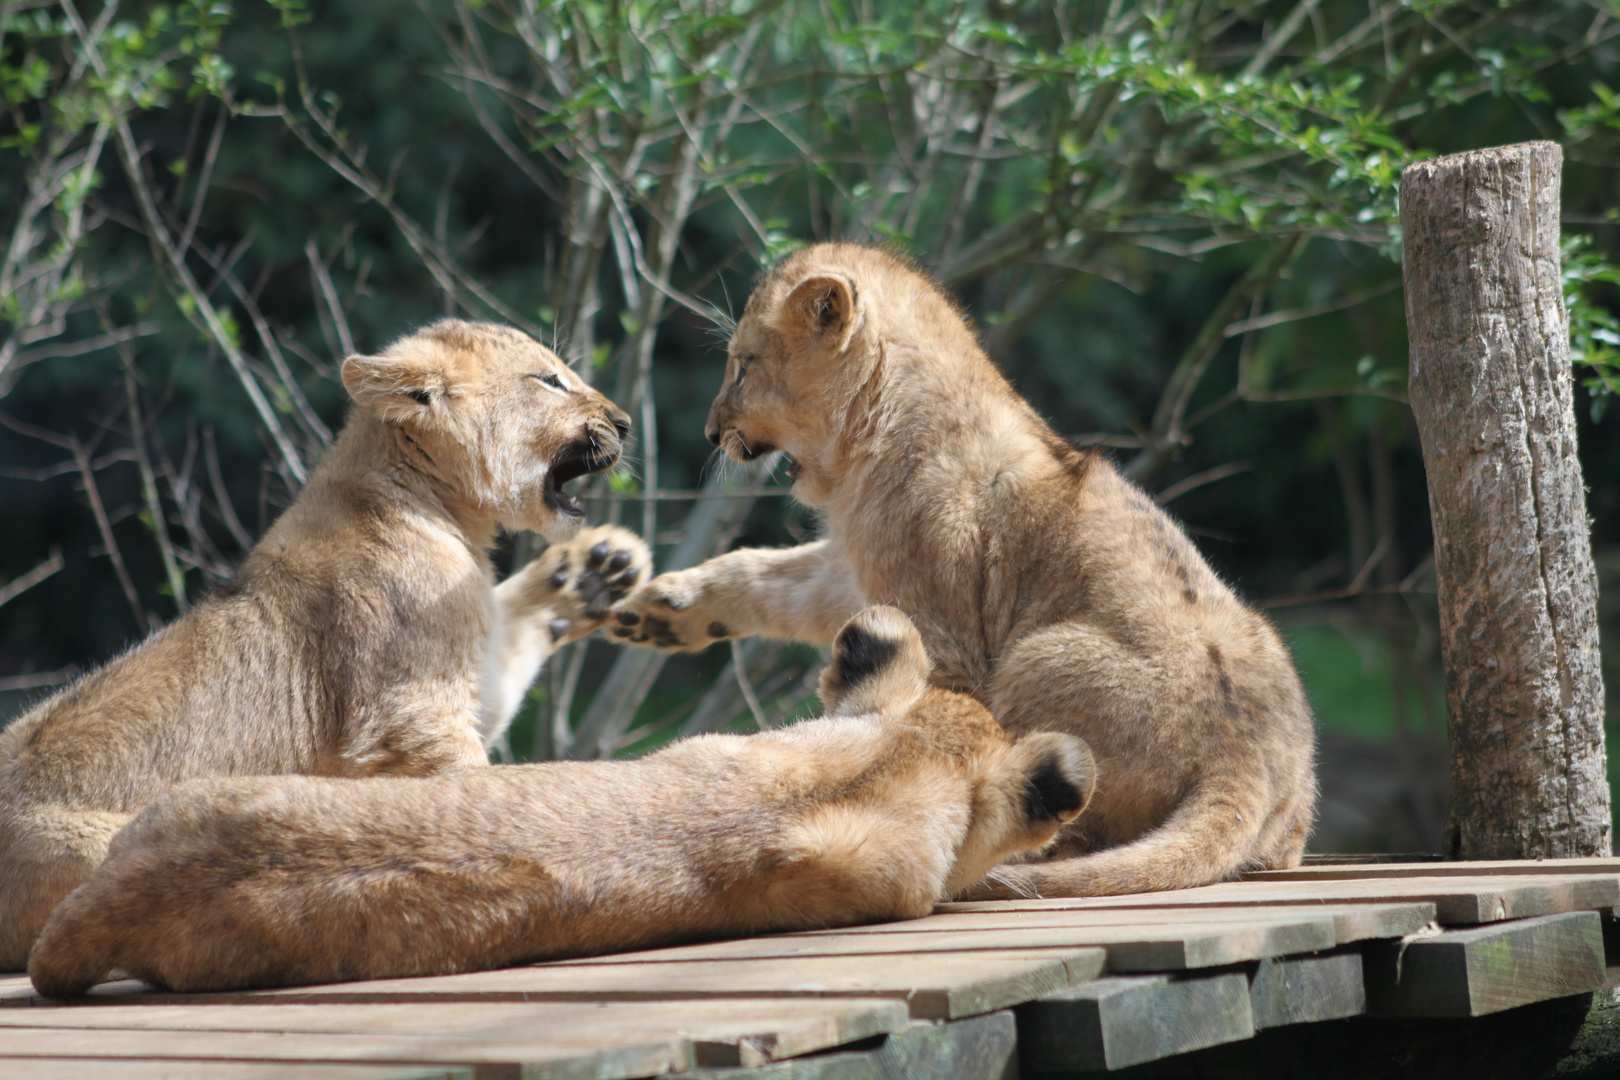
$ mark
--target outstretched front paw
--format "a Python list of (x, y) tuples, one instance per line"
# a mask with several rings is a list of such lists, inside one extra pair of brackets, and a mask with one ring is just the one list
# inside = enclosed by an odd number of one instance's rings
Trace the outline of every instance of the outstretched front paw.
[(701, 602), (698, 585), (687, 572), (673, 572), (661, 575), (631, 591), (628, 596), (614, 604), (611, 610), (610, 634), (627, 643), (679, 650), (701, 649), (716, 641), (735, 636), (722, 615)]
[(608, 622), (610, 606), (626, 597), (632, 588), (652, 575), (651, 553), (641, 537), (618, 526), (607, 525), (585, 530), (569, 541), (553, 545), (520, 571), (524, 601), (534, 608), (551, 608), (548, 628), (554, 642), (560, 643), (584, 636)]

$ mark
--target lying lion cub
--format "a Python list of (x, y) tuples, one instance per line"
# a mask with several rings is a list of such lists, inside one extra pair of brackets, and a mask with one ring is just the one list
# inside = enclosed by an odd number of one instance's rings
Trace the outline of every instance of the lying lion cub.
[(1222, 879), (1244, 868), (1297, 865), (1315, 813), (1314, 725), (1287, 649), (1267, 621), (1239, 601), (1170, 518), (1103, 458), (1073, 450), (1013, 389), (984, 354), (965, 318), (936, 284), (885, 252), (851, 245), (819, 245), (785, 260), (756, 287), (730, 343), (725, 382), (710, 411), (707, 436), (740, 461), (786, 450), (796, 498), (825, 512), (825, 540), (782, 551), (741, 550), (650, 581), (617, 606), (620, 636), (661, 647), (698, 648), (726, 636), (761, 635), (824, 644), (848, 613), (879, 600), (904, 610), (919, 627), (941, 684), (973, 690), (1011, 732), (1064, 730), (1084, 737), (1097, 757), (1100, 786), (1091, 810), (1060, 837), (1052, 863), (1000, 869), (978, 895), (1092, 895), (1190, 887)]
[(629, 419), (546, 349), (510, 328), (445, 320), (397, 342), (380, 355), (349, 357), (341, 376), (358, 407), (305, 488), (249, 555), (233, 585), (99, 671), (47, 700), (0, 732), (0, 971), (23, 969), (32, 942), (54, 906), (100, 863), (110, 838), (134, 813), (171, 785), (189, 778), (271, 773), (420, 775), (487, 763), (485, 745), (501, 733), (554, 641), (594, 630), (611, 596), (633, 584), (649, 565), (641, 540), (620, 530), (597, 530), (558, 547), (494, 590), (487, 552), (498, 525), (535, 529), (560, 542), (578, 532), (583, 509), (560, 485), (614, 464)]
[(710, 937), (919, 917), (1010, 854), (1040, 847), (1081, 811), (1091, 788), (1092, 766), (1084, 744), (1073, 736), (1035, 733), (1014, 741), (973, 697), (927, 687), (929, 661), (914, 626), (896, 610), (878, 607), (857, 614), (840, 632), (821, 686), (827, 717), (755, 736), (708, 735), (684, 741), (638, 761), (513, 765), (419, 780), (237, 779), (190, 786), (158, 799), (118, 834), (102, 867), (57, 908), (30, 957), (29, 974), (40, 993), (57, 998), (81, 993), (114, 969), (175, 990), (210, 990), (447, 973)]

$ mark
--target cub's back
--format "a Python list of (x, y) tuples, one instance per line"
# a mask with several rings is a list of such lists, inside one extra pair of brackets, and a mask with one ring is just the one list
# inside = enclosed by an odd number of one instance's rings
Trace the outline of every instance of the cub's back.
[(313, 771), (320, 765), (313, 740), (299, 739), (274, 719), (305, 708), (319, 691), (299, 675), (300, 664), (290, 644), (264, 632), (265, 617), (248, 596), (211, 600), (122, 656), (16, 719), (0, 737), (0, 787), (13, 803), (48, 801), (68, 806), (131, 813), (169, 785), (189, 777), (264, 771), (254, 765), (270, 760)]

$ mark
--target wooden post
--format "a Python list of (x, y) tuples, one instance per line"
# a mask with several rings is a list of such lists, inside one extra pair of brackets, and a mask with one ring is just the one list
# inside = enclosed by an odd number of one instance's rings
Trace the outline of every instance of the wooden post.
[(1446, 829), (1452, 858), (1516, 858), (1609, 855), (1612, 847), (1596, 616), (1597, 586), (1576, 445), (1567, 317), (1562, 300), (1559, 247), (1560, 146), (1536, 142), (1460, 154), (1412, 164), (1402, 174), (1400, 194), (1406, 307), (1411, 356), (1410, 399), (1422, 440), (1432, 514), (1451, 753), (1452, 810)]

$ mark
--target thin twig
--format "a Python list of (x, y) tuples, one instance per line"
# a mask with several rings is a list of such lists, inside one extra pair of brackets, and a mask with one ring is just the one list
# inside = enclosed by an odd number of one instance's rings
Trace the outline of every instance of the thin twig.
[(59, 549), (53, 549), (51, 556), (28, 572), (0, 586), (0, 606), (4, 605), (19, 595), (63, 569), (65, 564)]
[(763, 710), (746, 673), (746, 666), (740, 652), (739, 641), (733, 637), (731, 641), (732, 669), (737, 685), (759, 729), (763, 731), (770, 727)]
[(0, 692), (13, 692), (59, 685), (75, 678), (80, 670), (75, 664), (55, 671), (4, 677), (0, 677)]
[(143, 633), (148, 633), (153, 627), (153, 619), (143, 607), (116, 540), (96, 483), (88, 448), (76, 436), (69, 438), (69, 448), (77, 465), (82, 484), (105, 549), (139, 629)]
[(142, 495), (149, 519), (148, 525), (157, 543), (171, 593), (179, 612), (183, 614), (188, 609), (184, 575), (177, 562), (145, 443), (145, 430), (136, 382), (134, 358), (126, 343), (119, 346), (124, 374), (123, 378), (130, 429), (130, 436), (141, 484)]
[(214, 496), (217, 515), (242, 550), (247, 552), (253, 545), (252, 538), (242, 525), (235, 511), (224, 482), (218, 457), (213, 426), (206, 426), (202, 430), (204, 461)]
[(1216, 467), (1191, 475), (1163, 490), (1155, 497), (1158, 504), (1162, 506), (1195, 489), (1231, 476), (1253, 470), (1252, 462), (1238, 461)]
[(1402, 281), (1397, 278), (1389, 282), (1363, 290), (1338, 300), (1309, 307), (1284, 310), (1265, 315), (1241, 320), (1228, 324), (1223, 332), (1227, 338), (1248, 332), (1306, 319), (1352, 307), (1393, 291), (1401, 287)]

